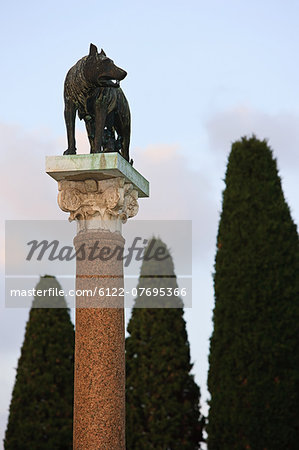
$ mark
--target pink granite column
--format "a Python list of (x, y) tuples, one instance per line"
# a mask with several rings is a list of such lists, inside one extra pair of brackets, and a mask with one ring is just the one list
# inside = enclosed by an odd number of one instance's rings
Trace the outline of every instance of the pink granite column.
[[(74, 418), (74, 449), (89, 450), (112, 450), (125, 449), (125, 364), (123, 296), (119, 295), (123, 285), (123, 262), (115, 256), (107, 260), (107, 248), (123, 247), (124, 241), (121, 235), (122, 224), (138, 213), (138, 197), (149, 197), (149, 183), (136, 169), (117, 152), (113, 153), (108, 152), (99, 154), (52, 156), (46, 158), (46, 172), (58, 182), (58, 203), (62, 211), (68, 212), (70, 221), (76, 220), (78, 233), (74, 240), (77, 253), (76, 288), (80, 290), (86, 289), (97, 293), (93, 296), (77, 294), (76, 301), (75, 383)], [(83, 244), (92, 249), (97, 241), (99, 246), (90, 259), (83, 258), (79, 250)], [(116, 297), (111, 297), (112, 289), (117, 291)], [(102, 258), (94, 257), (102, 251)]]
[[(77, 294), (76, 305), (74, 412), (74, 450), (125, 450), (125, 374), (124, 311), (123, 307), (124, 297), (120, 295), (123, 287), (123, 262), (118, 256), (119, 252), (109, 259), (107, 247), (112, 251), (123, 248), (124, 240), (118, 232), (91, 230), (80, 231), (74, 240), (77, 256), (76, 283)], [(93, 295), (78, 295), (78, 291), (89, 290)], [(84, 243), (85, 255), (79, 249)], [(96, 246), (96, 250), (90, 255), (90, 250)], [(112, 293), (118, 295), (112, 297)]]

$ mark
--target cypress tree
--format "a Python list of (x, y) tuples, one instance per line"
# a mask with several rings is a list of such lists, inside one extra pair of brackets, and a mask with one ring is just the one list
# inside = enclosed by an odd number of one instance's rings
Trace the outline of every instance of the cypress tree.
[(260, 141), (253, 136), (234, 143), (229, 157), (225, 181), (222, 210), (218, 233), (214, 280), (215, 297), (214, 326), (210, 347), (208, 386), (211, 395), (208, 430), (208, 450), (228, 450), (237, 449), (268, 450), (297, 449), (299, 440), (299, 335), (298, 331), (299, 315), (298, 280), (298, 234), (283, 193), (275, 159), (266, 141)]
[[(73, 387), (74, 355), (74, 328), (64, 298), (45, 295), (44, 297), (35, 296), (26, 327), (25, 336), (18, 364), (15, 384), (13, 390), (8, 423), (4, 444), (6, 450), (21, 450), (44, 449), (51, 450), (55, 449), (62, 450), (72, 449)], [(54, 277), (46, 276), (41, 278), (35, 290), (45, 290), (52, 288), (60, 290), (61, 286)], [(45, 301), (52, 304), (54, 308), (42, 308)]]
[[(181, 450), (198, 449), (202, 434), (202, 421), (199, 411), (199, 403), (200, 391), (194, 380), (191, 370), (189, 343), (187, 338), (186, 325), (183, 315), (182, 300), (174, 294), (174, 289), (178, 288), (172, 259), (167, 248), (163, 242), (158, 239), (150, 252), (151, 241), (146, 250), (147, 256), (152, 256), (158, 247), (165, 249), (167, 258), (159, 262), (154, 258), (143, 262), (137, 288), (139, 295), (136, 299), (131, 318), (128, 325), (128, 331), (130, 335), (126, 340), (126, 434), (127, 448), (131, 450), (152, 449), (177, 449)], [(146, 294), (140, 295), (142, 290), (148, 288), (154, 293), (153, 289), (171, 289), (172, 296), (147, 297)]]

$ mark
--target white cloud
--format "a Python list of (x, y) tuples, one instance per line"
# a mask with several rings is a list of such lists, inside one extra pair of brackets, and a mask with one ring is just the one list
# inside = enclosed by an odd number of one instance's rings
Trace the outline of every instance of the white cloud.
[(213, 181), (208, 172), (208, 168), (203, 167), (196, 171), (189, 168), (185, 157), (179, 152), (179, 148), (174, 146), (157, 145), (141, 149), (133, 149), (134, 166), (150, 181), (150, 199), (139, 199), (140, 209), (137, 218), (152, 220), (182, 220), (187, 219), (193, 221), (193, 250), (194, 256), (204, 259), (214, 245), (218, 219), (217, 204), (217, 198)]
[(59, 145), (58, 140), (48, 135), (48, 133), (39, 131), (38, 132), (26, 133), (21, 127), (3, 124), (0, 124), (0, 140), (1, 144), (0, 161), (2, 169), (2, 189), (0, 203), (2, 215), (5, 219), (13, 219), (58, 218), (57, 213), (59, 210), (55, 200), (57, 195), (57, 186), (55, 181), (51, 179), (45, 172), (45, 155), (59, 152)]
[(291, 209), (293, 218), (297, 224), (299, 220), (298, 187), (298, 180), (299, 160), (298, 156), (299, 142), (299, 116), (290, 113), (270, 114), (259, 111), (249, 107), (241, 105), (214, 115), (206, 122), (206, 129), (208, 134), (210, 149), (215, 156), (216, 160), (222, 161), (222, 173), (220, 176), (224, 177), (226, 159), (230, 151), (232, 142), (238, 140), (243, 136), (250, 136), (254, 134), (260, 139), (266, 139), (273, 151), (274, 156), (277, 160), (277, 164), (282, 181), (283, 190), (287, 201)]
[(213, 150), (225, 152), (229, 152), (231, 147), (231, 143), (243, 136), (249, 136), (254, 134), (260, 139), (267, 139), (270, 145), (274, 151), (274, 155), (278, 157), (279, 161), (290, 168), (294, 167), (298, 160), (297, 156), (299, 144), (299, 117), (291, 113), (269, 114), (256, 110), (244, 105), (239, 105), (229, 110), (221, 112), (211, 117), (206, 123), (206, 128), (208, 133), (210, 145)]
[[(216, 203), (213, 197), (213, 185), (204, 167), (201, 171), (191, 171), (186, 164), (185, 158), (175, 146), (157, 145), (142, 149), (138, 148), (131, 150), (135, 168), (150, 181), (150, 199), (140, 199), (140, 210), (137, 219), (161, 220), (190, 219), (194, 221), (194, 250), (203, 253), (214, 241), (214, 236), (216, 229), (217, 216)], [(62, 138), (54, 138), (50, 136), (45, 136), (40, 132), (26, 133), (19, 127), (0, 124), (0, 137), (3, 147), (0, 157), (1, 164), (5, 169), (2, 180), (6, 195), (2, 195), (0, 205), (3, 215), (7, 219), (67, 219), (67, 214), (60, 211), (56, 201), (57, 195), (57, 183), (45, 173), (45, 155), (50, 154), (62, 154), (65, 147)], [(78, 153), (88, 153), (89, 146), (85, 131), (78, 130), (76, 136)]]

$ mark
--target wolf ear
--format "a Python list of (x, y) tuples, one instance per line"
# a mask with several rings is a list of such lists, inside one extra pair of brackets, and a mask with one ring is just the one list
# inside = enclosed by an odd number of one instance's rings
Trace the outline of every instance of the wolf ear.
[(89, 56), (96, 56), (98, 52), (97, 47), (93, 44), (91, 42), (90, 47)]
[(106, 57), (106, 55), (104, 51), (102, 50), (104, 49), (101, 49), (100, 56)]

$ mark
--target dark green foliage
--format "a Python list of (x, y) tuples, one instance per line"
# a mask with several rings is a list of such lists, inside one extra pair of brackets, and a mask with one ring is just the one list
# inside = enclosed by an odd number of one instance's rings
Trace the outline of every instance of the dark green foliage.
[[(5, 439), (5, 450), (12, 450), (63, 450), (72, 449), (73, 382), (74, 358), (74, 330), (65, 301), (62, 297), (53, 298), (53, 302), (58, 308), (42, 308), (43, 302), (49, 301), (49, 297), (35, 297), (26, 327), (25, 337), (18, 365), (16, 379), (11, 401), (9, 419)], [(41, 278), (35, 289), (61, 288), (59, 284), (54, 277), (45, 276)]]
[(223, 206), (218, 235), (214, 282), (215, 293), (214, 330), (211, 340), (208, 384), (211, 395), (208, 431), (209, 450), (230, 450), (234, 449), (271, 450), (297, 449), (299, 440), (299, 329), (298, 262), (298, 236), (282, 191), (281, 184), (271, 150), (265, 141), (261, 142), (254, 137), (249, 139), (245, 138), (233, 144), (227, 167), (226, 186), (223, 196)]
[[(199, 389), (190, 373), (192, 366), (190, 362), (190, 353), (181, 299), (173, 295), (169, 297), (159, 296), (154, 298), (143, 295), (137, 298), (128, 327), (129, 336), (126, 340), (126, 434), (127, 448), (131, 450), (152, 449), (170, 450), (198, 449), (202, 434), (202, 422), (199, 411)], [(159, 246), (165, 248), (169, 257), (162, 262), (158, 262), (153, 259), (143, 263), (139, 280), (138, 288), (169, 288), (176, 289), (177, 285), (172, 259), (163, 241), (157, 240), (154, 249)], [(142, 307), (145, 305), (150, 306), (162, 306), (162, 308), (152, 307)]]

